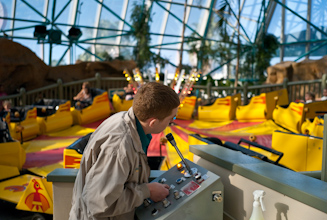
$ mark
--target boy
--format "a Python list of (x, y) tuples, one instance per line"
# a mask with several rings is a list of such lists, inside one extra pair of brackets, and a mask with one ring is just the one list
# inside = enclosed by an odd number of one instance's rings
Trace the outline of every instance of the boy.
[(134, 219), (135, 208), (141, 205), (145, 198), (150, 198), (156, 202), (160, 201), (167, 197), (169, 193), (169, 187), (167, 184), (153, 183), (148, 183), (150, 172), (146, 157), (147, 148), (151, 140), (151, 133), (157, 134), (163, 131), (175, 118), (180, 103), (178, 95), (169, 87), (156, 82), (152, 82), (144, 85), (139, 89), (135, 96), (132, 107), (126, 112), (120, 112), (113, 115), (101, 124), (92, 135), (85, 149), (81, 163), (79, 172), (75, 181), (70, 219), (115, 219), (119, 220), (124, 219)]

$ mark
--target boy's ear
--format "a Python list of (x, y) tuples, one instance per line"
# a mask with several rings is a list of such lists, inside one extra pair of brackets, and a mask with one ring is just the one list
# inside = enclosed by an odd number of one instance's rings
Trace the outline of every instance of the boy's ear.
[(150, 118), (149, 121), (149, 127), (153, 127), (158, 119), (154, 118)]

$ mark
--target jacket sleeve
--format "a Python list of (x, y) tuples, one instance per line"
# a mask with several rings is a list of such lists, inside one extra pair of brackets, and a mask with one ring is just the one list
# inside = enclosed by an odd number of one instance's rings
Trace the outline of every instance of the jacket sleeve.
[[(96, 218), (111, 217), (134, 211), (136, 207), (142, 204), (144, 199), (150, 197), (150, 193), (148, 188), (145, 183), (141, 184), (130, 182), (126, 183), (129, 176), (136, 171), (131, 170), (131, 166), (124, 154), (120, 154), (115, 151), (105, 152), (107, 151), (101, 151), (91, 169), (86, 176), (85, 181), (85, 185), (82, 193), (82, 197), (89, 211), (88, 214)], [(120, 144), (125, 143), (122, 140)]]

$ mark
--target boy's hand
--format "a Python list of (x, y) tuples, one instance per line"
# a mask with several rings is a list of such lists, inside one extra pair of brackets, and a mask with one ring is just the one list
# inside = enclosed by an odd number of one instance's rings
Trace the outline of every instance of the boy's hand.
[(154, 202), (158, 202), (161, 201), (166, 198), (169, 194), (169, 186), (167, 184), (163, 184), (156, 182), (152, 182), (154, 183), (148, 183), (147, 185), (150, 191), (150, 199), (154, 201)]

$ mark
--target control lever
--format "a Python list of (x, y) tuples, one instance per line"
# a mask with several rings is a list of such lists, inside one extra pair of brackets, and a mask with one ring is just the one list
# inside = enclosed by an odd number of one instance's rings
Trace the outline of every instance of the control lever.
[(166, 137), (167, 139), (176, 150), (178, 154), (182, 160), (186, 167), (187, 171), (187, 173), (185, 173), (185, 176), (188, 177), (193, 175), (193, 172), (196, 173), (197, 171), (196, 167), (195, 169), (194, 167), (193, 170), (192, 170), (188, 164), (185, 160), (183, 156), (177, 146), (173, 136), (171, 133), (167, 134)]

